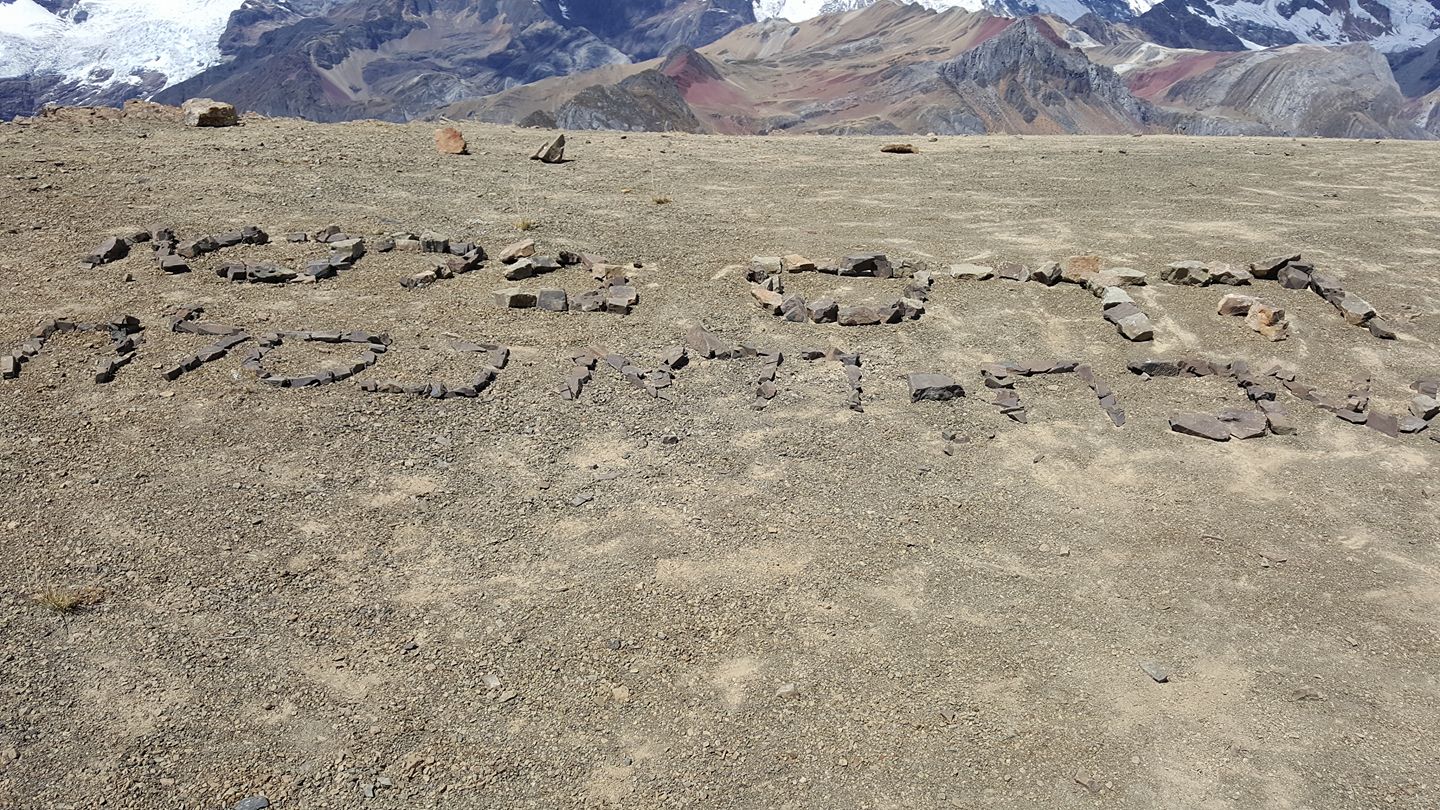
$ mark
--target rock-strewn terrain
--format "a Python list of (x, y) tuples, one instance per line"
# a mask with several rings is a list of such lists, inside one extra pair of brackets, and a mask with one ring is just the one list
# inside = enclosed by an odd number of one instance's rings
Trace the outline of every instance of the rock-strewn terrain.
[[(1440, 764), (1438, 443), (1395, 430), (1440, 368), (1440, 291), (1433, 273), (1440, 176), (1429, 144), (1158, 137), (917, 139), (918, 153), (881, 153), (888, 139), (571, 133), (562, 164), (528, 160), (549, 133), (465, 124), (470, 155), (437, 155), (430, 126), (364, 123), (324, 126), (246, 116), (243, 127), (193, 130), (171, 120), (62, 114), (0, 133), (0, 354), (40, 345), (0, 387), (0, 805), (17, 807), (230, 808), (479, 807), (1432, 807)], [(899, 300), (922, 316), (864, 327), (771, 314), (746, 279), (778, 275), (786, 295), (862, 309)], [(639, 301), (629, 312), (500, 308), (495, 291), (592, 290), (597, 278)], [(1228, 294), (1252, 295), (1289, 324), (1281, 341), (1216, 307)], [(342, 269), (310, 283), (255, 280), (317, 262)], [(1399, 334), (1389, 341), (1361, 327), (1360, 298)], [(1152, 339), (1133, 343), (1118, 331), (1142, 313)], [(436, 265), (467, 270), (402, 287)], [(166, 272), (153, 256), (179, 256), (190, 272)]]

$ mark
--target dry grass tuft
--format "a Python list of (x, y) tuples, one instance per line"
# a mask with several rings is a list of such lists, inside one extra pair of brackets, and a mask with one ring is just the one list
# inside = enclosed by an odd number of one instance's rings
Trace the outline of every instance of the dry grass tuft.
[(74, 614), (84, 608), (93, 606), (102, 602), (106, 594), (102, 588), (92, 586), (81, 588), (64, 588), (47, 590), (36, 599), (41, 605), (62, 616)]
[(524, 231), (529, 231), (538, 227), (538, 223), (536, 221), (526, 218), (521, 218), (513, 223), (517, 230)]

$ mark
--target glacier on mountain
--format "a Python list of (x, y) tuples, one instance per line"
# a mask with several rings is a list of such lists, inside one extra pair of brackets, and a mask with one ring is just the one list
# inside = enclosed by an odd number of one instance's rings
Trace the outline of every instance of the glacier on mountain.
[(167, 86), (190, 77), (222, 60), (218, 44), (231, 13), (241, 5), (242, 0), (80, 0), (72, 5), (61, 4), (56, 14), (32, 0), (0, 0), (0, 76), (25, 76), (42, 73), (58, 74), (73, 82), (139, 82), (142, 74), (163, 74)]
[[(1082, 0), (976, 0), (910, 0), (915, 4), (931, 10), (943, 11), (956, 7), (968, 11), (988, 10), (1000, 16), (1014, 16), (1025, 13), (1050, 13), (1071, 22), (1093, 10)], [(869, 6), (878, 0), (756, 0), (754, 8), (757, 19), (781, 18), (794, 22), (805, 20), (819, 15), (856, 10)], [(1124, 0), (1124, 4), (1137, 16), (1154, 5), (1153, 0)]]

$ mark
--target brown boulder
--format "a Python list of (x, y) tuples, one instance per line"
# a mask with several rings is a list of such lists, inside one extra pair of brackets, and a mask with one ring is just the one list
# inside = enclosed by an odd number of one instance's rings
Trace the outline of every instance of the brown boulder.
[(196, 127), (226, 127), (238, 124), (238, 115), (233, 105), (206, 98), (186, 100), (181, 106), (186, 126)]
[(434, 135), (435, 149), (441, 154), (461, 155), (468, 154), (468, 145), (461, 132), (453, 127), (443, 127), (435, 130)]
[(1235, 294), (1227, 294), (1221, 298), (1217, 310), (1218, 314), (1230, 316), (1242, 316), (1248, 314), (1251, 308), (1261, 303), (1257, 299), (1251, 296)]
[(1278, 341), (1286, 339), (1289, 334), (1289, 324), (1283, 309), (1260, 303), (1255, 303), (1250, 308), (1245, 317), (1246, 325), (1271, 341)]

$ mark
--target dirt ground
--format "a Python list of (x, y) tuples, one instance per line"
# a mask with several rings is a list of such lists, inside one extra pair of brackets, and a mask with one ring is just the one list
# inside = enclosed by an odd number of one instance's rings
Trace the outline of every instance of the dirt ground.
[[(1393, 439), (1281, 393), (1300, 432), (1221, 444), (1169, 432), (1168, 414), (1248, 406), (1237, 387), (1215, 379), (1141, 379), (1124, 368), (1130, 358), (1190, 356), (1287, 362), (1310, 385), (1341, 392), (1356, 373), (1373, 375), (1375, 408), (1403, 413), (1414, 379), (1440, 374), (1440, 152), (1434, 144), (1156, 137), (919, 139), (919, 155), (880, 154), (878, 139), (575, 134), (563, 166), (527, 161), (546, 133), (467, 125), (472, 156), (437, 156), (428, 127), (257, 120), (219, 131), (134, 121), (0, 125), (0, 353), (17, 348), (44, 318), (141, 318), (140, 356), (102, 386), (89, 368), (108, 348), (98, 333), (57, 335), (0, 396), (0, 808), (226, 808), (262, 796), (275, 808), (431, 807), (972, 808), (1432, 808), (1440, 804), (1440, 446), (1425, 433)], [(317, 285), (231, 285), (212, 271), (230, 257), (298, 262), (317, 246), (248, 247), (201, 259), (189, 275), (162, 276), (144, 251), (92, 270), (76, 263), (103, 238), (154, 223), (173, 225), (183, 238), (257, 224), (275, 236), (337, 224), (357, 235), (429, 230), (496, 250), (519, 237), (630, 263), (642, 300), (631, 316), (498, 310), (496, 266), (417, 290), (397, 282), (427, 265), (422, 253), (379, 253)], [(751, 306), (742, 272), (751, 255), (840, 256), (860, 249), (928, 263), (1038, 261), (1091, 252), (1152, 274), (1135, 298), (1156, 322), (1154, 343), (1129, 344), (1101, 319), (1097, 300), (1072, 285), (938, 280), (922, 319), (872, 328), (786, 323)], [(170, 382), (159, 370), (214, 340), (169, 332), (162, 313), (182, 304), (252, 332), (307, 328), (389, 332), (392, 350), (355, 379), (308, 390), (272, 389), (239, 367), (245, 347)], [(1319, 296), (1266, 284), (1251, 291), (1289, 311), (1295, 336), (1272, 344), (1214, 309), (1225, 288), (1161, 285), (1157, 271), (1175, 259), (1243, 263), (1293, 248), (1333, 273), (1401, 327), (1392, 343), (1345, 324)], [(606, 369), (576, 402), (556, 397), (573, 352), (596, 344), (650, 366), (697, 322), (724, 338), (782, 349), (778, 398), (752, 410), (756, 360), (698, 362), (676, 374), (672, 403), (651, 398)], [(1116, 390), (1129, 422), (1116, 429), (1073, 374), (1021, 381), (1030, 424), (1014, 424), (987, 402), (980, 363), (1082, 360)], [(439, 400), (363, 392), (360, 380), (464, 379), (477, 362), (447, 349), (447, 334), (511, 346), (511, 362), (480, 398)], [(839, 364), (800, 361), (800, 350), (832, 346), (861, 353), (865, 411), (850, 411)], [(901, 283), (807, 275), (795, 289), (859, 301), (896, 295)], [(353, 358), (352, 346), (285, 343), (264, 361), (286, 373)], [(956, 402), (909, 402), (905, 373), (950, 373), (973, 394)], [(552, 277), (578, 292), (582, 271)]]

